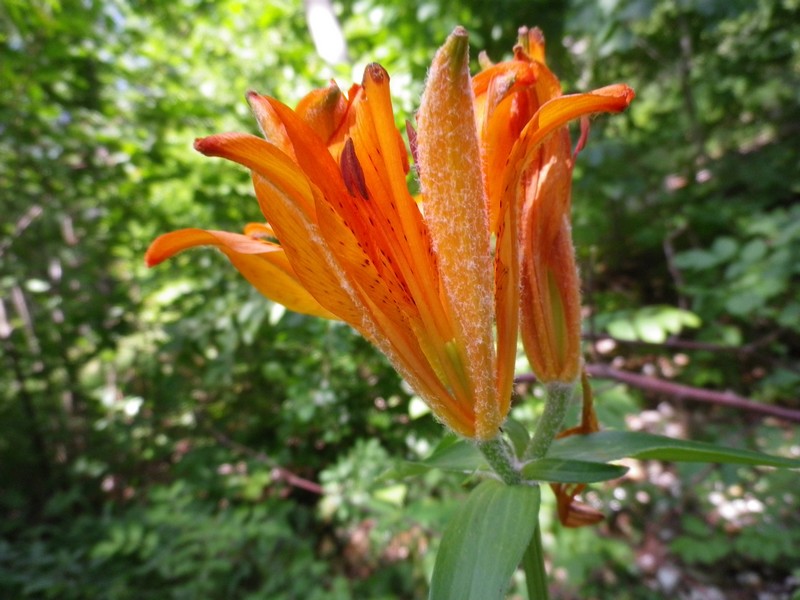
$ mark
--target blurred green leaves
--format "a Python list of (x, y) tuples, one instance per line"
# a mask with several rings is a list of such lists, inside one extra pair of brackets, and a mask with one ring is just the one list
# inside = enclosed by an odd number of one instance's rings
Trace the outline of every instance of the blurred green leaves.
[(685, 328), (697, 328), (701, 324), (698, 316), (692, 312), (667, 305), (651, 306), (629, 310), (616, 311), (600, 315), (595, 321), (596, 325), (605, 329), (611, 335), (618, 340), (631, 341), (639, 340), (657, 344), (666, 341), (670, 336), (681, 334)]

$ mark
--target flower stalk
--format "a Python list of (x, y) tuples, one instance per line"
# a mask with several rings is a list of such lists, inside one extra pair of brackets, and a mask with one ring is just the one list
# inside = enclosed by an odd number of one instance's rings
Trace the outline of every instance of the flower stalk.
[(500, 435), (490, 440), (477, 442), (477, 446), (494, 472), (505, 483), (509, 485), (517, 485), (523, 482), (519, 469), (520, 465), (516, 458), (510, 450), (507, 443)]
[(574, 392), (575, 384), (567, 384), (556, 382), (545, 385), (546, 394), (544, 411), (537, 422), (537, 426), (524, 455), (525, 460), (534, 460), (544, 458), (552, 443), (561, 430), (568, 406)]

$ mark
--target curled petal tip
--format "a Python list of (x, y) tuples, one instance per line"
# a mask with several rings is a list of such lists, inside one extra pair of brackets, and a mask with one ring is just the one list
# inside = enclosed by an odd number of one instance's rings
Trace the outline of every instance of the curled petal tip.
[(164, 241), (165, 235), (161, 235), (153, 241), (146, 251), (144, 258), (145, 265), (149, 268), (155, 267), (172, 256), (174, 254), (164, 250)]
[(625, 84), (617, 84), (602, 89), (607, 89), (612, 92), (608, 95), (613, 95), (621, 98), (627, 105), (635, 98), (636, 94), (634, 90), (629, 86)]
[(594, 90), (591, 93), (595, 95), (603, 96), (613, 98), (620, 102), (616, 105), (619, 111), (624, 110), (636, 96), (635, 91), (629, 86), (625, 84), (615, 84)]
[(226, 144), (228, 142), (241, 136), (241, 134), (235, 134), (225, 133), (223, 134), (217, 134), (195, 139), (193, 146), (195, 150), (207, 156), (217, 156), (220, 151)]
[(146, 267), (151, 268), (159, 264), (161, 261), (151, 255), (150, 250), (145, 254), (144, 261)]
[(634, 98), (635, 98), (636, 94), (634, 89), (626, 85), (625, 88), (625, 96), (626, 102), (630, 103)]
[(208, 149), (208, 137), (203, 138), (196, 138), (193, 144), (194, 149), (202, 154), (206, 154)]
[(389, 79), (388, 73), (379, 63), (371, 63), (366, 66), (364, 77), (365, 80), (369, 79), (373, 82), (380, 84)]

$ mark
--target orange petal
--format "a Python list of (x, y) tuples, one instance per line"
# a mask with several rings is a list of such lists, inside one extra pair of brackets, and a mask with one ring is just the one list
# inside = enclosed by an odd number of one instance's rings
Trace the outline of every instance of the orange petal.
[(351, 324), (361, 322), (363, 309), (355, 302), (352, 291), (346, 289), (347, 277), (325, 243), (317, 225), (308, 214), (298, 209), (296, 202), (277, 185), (258, 173), (253, 172), (253, 181), (258, 199), (264, 213), (276, 234), (300, 282), (320, 304), (341, 319)]
[(434, 57), (417, 117), (418, 126), (417, 149), (425, 217), (435, 249), (441, 279), (459, 336), (458, 345), (464, 353), (475, 404), (477, 436), (482, 439), (494, 437), (503, 417), (498, 410), (495, 383), (494, 344), (492, 326), (494, 315), (492, 270), (488, 216), (480, 165), (480, 147), (473, 106), (474, 100), (470, 81), (467, 32), (457, 27)]
[(537, 167), (528, 170), (535, 176), (525, 183), (526, 196), (522, 214), (521, 236), (522, 258), (521, 332), (524, 345), (533, 370), (543, 382), (559, 381), (570, 382), (578, 378), (581, 361), (580, 332), (580, 299), (579, 282), (570, 232), (570, 201), (572, 174), (572, 157), (567, 128), (563, 127), (547, 139), (536, 151), (540, 161)]
[(256, 119), (260, 129), (266, 141), (276, 146), (296, 162), (296, 158), (294, 150), (282, 123), (269, 103), (266, 97), (260, 95), (253, 91), (249, 91), (246, 96), (247, 100)]
[[(563, 128), (569, 120), (599, 111), (618, 111), (624, 109), (634, 97), (633, 90), (623, 85), (607, 87), (592, 93), (558, 97), (544, 104), (524, 129), (509, 159), (509, 166), (504, 175), (504, 202), (517, 204), (525, 203), (522, 232), (523, 239), (522, 338), (531, 364), (538, 377), (544, 381), (573, 381), (580, 375), (580, 307), (579, 286), (568, 220), (571, 179), (571, 157), (567, 132)], [(525, 182), (523, 176), (531, 171), (538, 180)], [(544, 161), (536, 168), (531, 168), (533, 161)], [(563, 131), (550, 137), (560, 127)], [(533, 197), (523, 198), (526, 192)]]
[(569, 222), (564, 216), (560, 235), (556, 239), (547, 259), (537, 255), (535, 250), (524, 249), (523, 262), (521, 304), (521, 331), (523, 343), (532, 368), (540, 381), (547, 383), (555, 381), (574, 382), (580, 374), (581, 356), (580, 325), (581, 321), (579, 281), (570, 232)]
[(262, 239), (267, 240), (277, 237), (273, 229), (268, 224), (262, 223), (248, 223), (244, 229), (244, 235), (256, 239)]
[[(508, 164), (503, 174), (502, 195), (502, 203), (507, 208), (509, 203), (521, 204), (525, 199), (525, 191), (531, 187), (522, 177), (536, 160), (542, 160), (541, 145), (556, 130), (564, 126), (573, 119), (598, 112), (618, 112), (625, 109), (635, 96), (633, 90), (626, 85), (618, 84), (589, 93), (557, 97), (545, 103), (536, 113), (522, 131), (508, 159)], [(564, 152), (560, 149), (550, 148), (550, 156), (560, 157)], [(555, 141), (562, 145), (566, 134)], [(554, 181), (564, 181), (559, 175)], [(556, 227), (560, 227), (560, 222), (555, 220)], [(538, 175), (538, 169), (531, 170)], [(563, 208), (563, 197), (560, 201)]]
[(542, 31), (537, 26), (530, 30), (526, 27), (520, 27), (518, 34), (518, 44), (530, 59), (545, 64), (545, 39)]
[(323, 142), (327, 146), (339, 128), (347, 112), (348, 103), (341, 90), (334, 81), (328, 87), (314, 90), (302, 98), (295, 109), (295, 113), (314, 130)]
[[(436, 415), (455, 431), (468, 437), (474, 437), (474, 420), (442, 385), (411, 334), (412, 330), (403, 323), (397, 312), (398, 306), (393, 306), (401, 297), (394, 298), (386, 288), (387, 282), (376, 276), (370, 265), (364, 265), (357, 271), (350, 264), (359, 258), (358, 241), (350, 236), (329, 203), (318, 190), (315, 192), (320, 224), (312, 223), (294, 207), (293, 202), (258, 174), (254, 174), (254, 184), (259, 198), (270, 196), (269, 206), (264, 206), (267, 217), (283, 245), (294, 269), (306, 289), (328, 309), (355, 328), (388, 357), (397, 370), (422, 397), (430, 404)], [(381, 299), (387, 303), (380, 306)]]
[(635, 96), (634, 90), (625, 84), (615, 84), (586, 93), (567, 95), (552, 99), (544, 104), (533, 120), (537, 128), (541, 131), (540, 135), (545, 136), (554, 129), (578, 117), (600, 112), (620, 112), (626, 109)]
[(536, 176), (530, 181), (526, 181), (526, 194), (523, 212), (523, 228), (530, 227), (529, 236), (523, 242), (523, 247), (531, 247), (546, 257), (560, 232), (564, 218), (570, 219), (573, 158), (568, 129), (564, 126), (547, 138), (537, 150), (536, 169), (530, 169)]
[(555, 484), (550, 485), (556, 496), (559, 520), (564, 527), (575, 528), (593, 525), (598, 523), (604, 519), (603, 513), (587, 505), (575, 500), (575, 498), (586, 486), (582, 484), (577, 485)]
[(499, 410), (500, 414), (507, 414), (510, 406), (517, 349), (520, 297), (520, 273), (518, 230), (518, 212), (520, 205), (512, 194), (499, 195), (498, 204), (498, 219), (494, 266), (495, 274), (495, 295), (497, 342), (497, 397), (500, 403)]
[(296, 206), (312, 219), (315, 211), (312, 191), (306, 176), (296, 163), (276, 146), (253, 135), (238, 133), (225, 133), (197, 139), (194, 145), (195, 149), (208, 156), (222, 157), (247, 167), (270, 181), (292, 199)]
[[(368, 306), (383, 294), (377, 287), (375, 299), (369, 294), (359, 296), (363, 285), (370, 286), (363, 279), (364, 274), (349, 266), (347, 245), (360, 243), (366, 247), (380, 243), (371, 256), (382, 253), (391, 258), (401, 248), (423, 253), (424, 244), (414, 244), (413, 239), (419, 239), (420, 231), (407, 230), (401, 224), (395, 233), (405, 246), (399, 245), (365, 229), (379, 219), (391, 218), (404, 203), (417, 213), (417, 225), (421, 226), (418, 208), (408, 194), (403, 176), (399, 176), (406, 197), (385, 194), (379, 199), (391, 208), (381, 214), (372, 207), (372, 223), (368, 217), (359, 224), (358, 209), (345, 184), (339, 167), (308, 125), (284, 105), (270, 98), (270, 103), (283, 124), (297, 154), (299, 165), (307, 175), (318, 203), (317, 207), (333, 208), (356, 233), (357, 242), (336, 236), (330, 226), (336, 221), (328, 221), (324, 231), (293, 212), (278, 189), (266, 177), (254, 176), (257, 196), (267, 219), (275, 230), (301, 281), (321, 303), (357, 329), (384, 352), (410, 382), (422, 391), (431, 389), (431, 381), (420, 389), (419, 376), (407, 367), (410, 359), (404, 358), (383, 331), (387, 326), (386, 321), (378, 326), (380, 314)], [(471, 416), (456, 415), (456, 424), (449, 425), (466, 436), (472, 427)], [(385, 156), (399, 153), (399, 135), (395, 129), (390, 142), (380, 148)], [(445, 403), (449, 395), (445, 392), (425, 397), (435, 407), (439, 395)], [(403, 160), (395, 160), (393, 164), (402, 174)], [(339, 280), (340, 290), (334, 290), (333, 280)], [(373, 98), (373, 105), (382, 105), (380, 98)], [(431, 277), (421, 280), (430, 288)], [(439, 414), (446, 420), (448, 412), (440, 410)], [(371, 201), (378, 201), (370, 190)], [(369, 174), (364, 175), (369, 189)], [(395, 180), (387, 176), (384, 182)], [(385, 101), (389, 102), (387, 88)]]
[(454, 353), (448, 347), (455, 335), (451, 316), (443, 306), (436, 263), (431, 241), (417, 203), (409, 194), (405, 180), (406, 152), (394, 122), (389, 89), (389, 75), (378, 64), (370, 64), (365, 70), (363, 81), (363, 93), (354, 104), (356, 119), (352, 134), (353, 145), (369, 196), (369, 202), (361, 204), (373, 233), (367, 237), (383, 240), (377, 245), (381, 256), (396, 271), (398, 279), (404, 281), (417, 309), (418, 318), (411, 323), (423, 351), (435, 370), (457, 398), (461, 406), (472, 408), (474, 398), (463, 376), (463, 368), (453, 361)]
[[(384, 238), (374, 222), (375, 218), (367, 212), (372, 199), (360, 164), (352, 149), (353, 141), (344, 146), (341, 167), (335, 164), (325, 148), (314, 135), (309, 126), (303, 122), (290, 110), (277, 102), (273, 102), (274, 109), (281, 119), (298, 154), (301, 165), (318, 191), (315, 203), (315, 212), (325, 206), (327, 212), (324, 225), (319, 231), (342, 266), (346, 266), (352, 278), (359, 279), (368, 288), (368, 280), (378, 278), (381, 285), (387, 281), (397, 281), (389, 265), (382, 265), (381, 253), (391, 257), (395, 252), (392, 242)], [(395, 288), (396, 293), (382, 298), (383, 288), (375, 288), (376, 297), (372, 300), (379, 303), (393, 299), (403, 302), (403, 289)], [(279, 226), (274, 216), (266, 215), (277, 232)], [(372, 270), (387, 266), (380, 273), (380, 277), (372, 274)], [(262, 200), (262, 194), (257, 194), (265, 212), (270, 210)], [(280, 240), (293, 239), (282, 235), (278, 235)]]
[(243, 235), (220, 231), (211, 231), (196, 229), (183, 229), (159, 236), (150, 246), (145, 256), (146, 264), (151, 267), (186, 249), (202, 246), (213, 246), (221, 250), (247, 281), (266, 297), (296, 312), (332, 319), (336, 317), (317, 302), (306, 290), (298, 280), (288, 261), (282, 247), (258, 241)]
[(531, 90), (527, 88), (509, 93), (505, 90), (507, 83), (499, 77), (492, 80), (486, 94), (485, 116), (481, 121), (482, 159), (490, 216), (490, 227), (492, 232), (496, 233), (499, 219), (499, 197), (502, 191), (502, 175), (511, 151), (521, 132), (539, 106), (531, 98)]
[[(317, 211), (320, 229), (339, 262), (347, 273), (369, 314), (371, 321), (378, 325), (380, 336), (373, 335), (372, 341), (385, 352), (397, 369), (429, 404), (436, 415), (455, 431), (463, 435), (474, 437), (474, 420), (470, 407), (456, 401), (445, 388), (420, 344), (417, 309), (404, 286), (386, 260), (386, 254), (378, 251), (372, 259), (364, 250), (370, 245), (364, 237), (355, 235), (343, 218), (322, 198), (318, 197)], [(351, 224), (355, 215), (350, 214)], [(364, 202), (360, 197), (357, 202)], [(378, 237), (383, 232), (377, 231)]]
[(273, 99), (268, 99), (273, 109), (284, 126), (298, 158), (298, 164), (307, 178), (320, 188), (324, 195), (329, 198), (346, 192), (337, 163), (331, 155), (326, 146), (312, 128), (287, 106)]
[(495, 80), (499, 79), (504, 82), (505, 94), (497, 99), (500, 100), (508, 93), (519, 88), (521, 86), (528, 86), (534, 83), (535, 77), (530, 65), (527, 63), (519, 61), (508, 61), (499, 63), (485, 69), (475, 75), (472, 80), (472, 85), (475, 96), (480, 96), (486, 93)]

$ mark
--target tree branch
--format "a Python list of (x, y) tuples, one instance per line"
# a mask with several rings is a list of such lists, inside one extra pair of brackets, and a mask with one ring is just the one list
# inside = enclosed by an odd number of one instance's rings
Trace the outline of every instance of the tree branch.
[(718, 344), (673, 338), (660, 342), (649, 342), (641, 340), (628, 340), (616, 338), (610, 335), (586, 333), (582, 335), (582, 339), (594, 342), (604, 340), (609, 340), (621, 345), (652, 347), (716, 352), (727, 352), (741, 354), (753, 353), (763, 346), (778, 338), (779, 332), (772, 332), (750, 343), (740, 346)]
[[(761, 403), (733, 393), (714, 391), (671, 382), (656, 378), (619, 370), (604, 364), (586, 364), (586, 371), (594, 377), (618, 381), (640, 389), (684, 399), (725, 406), (732, 408), (774, 417), (793, 422), (800, 422), (800, 410)], [(516, 382), (536, 382), (535, 374), (523, 374), (516, 378)]]
[(239, 443), (233, 440), (223, 433), (207, 425), (207, 429), (217, 442), (226, 447), (239, 453), (244, 454), (268, 466), (271, 470), (271, 475), (274, 480), (283, 482), (292, 487), (305, 490), (317, 495), (324, 495), (324, 489), (316, 482), (303, 478), (276, 464), (276, 462), (266, 454)]

